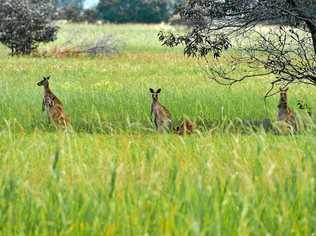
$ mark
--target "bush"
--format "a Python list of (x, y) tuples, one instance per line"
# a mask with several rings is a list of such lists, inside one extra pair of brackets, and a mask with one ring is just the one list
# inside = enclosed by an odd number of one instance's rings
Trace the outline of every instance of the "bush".
[(167, 20), (171, 13), (172, 3), (168, 0), (100, 0), (97, 9), (98, 16), (103, 20), (107, 21), (120, 23), (131, 22), (156, 23)]
[(39, 43), (48, 42), (55, 40), (58, 29), (59, 28), (53, 25), (52, 21), (54, 10), (53, 6), (47, 1), (23, 0), (0, 0), (0, 42), (2, 43), (11, 49), (11, 55), (29, 54), (39, 46)]

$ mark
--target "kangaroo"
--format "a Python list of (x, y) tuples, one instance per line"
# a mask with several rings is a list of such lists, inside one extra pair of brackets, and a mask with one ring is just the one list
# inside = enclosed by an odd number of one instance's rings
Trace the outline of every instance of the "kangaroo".
[(289, 88), (285, 89), (280, 88), (280, 98), (278, 106), (278, 115), (277, 119), (278, 121), (283, 123), (285, 125), (282, 125), (281, 130), (283, 132), (287, 133), (290, 131), (298, 132), (297, 131), (297, 123), (295, 115), (292, 109), (289, 108), (288, 105), (287, 93), (288, 89)]
[(195, 126), (195, 124), (189, 120), (185, 119), (181, 122), (180, 126), (178, 126), (175, 130), (176, 134), (180, 135), (180, 136), (188, 134), (189, 135), (193, 133)]
[(48, 77), (43, 77), (43, 80), (37, 83), (38, 86), (43, 86), (44, 88), (44, 95), (42, 105), (42, 111), (46, 111), (50, 119), (54, 124), (56, 126), (61, 126), (65, 127), (69, 124), (69, 120), (65, 114), (64, 112), (64, 108), (62, 103), (53, 93), (50, 89), (49, 86), (49, 82), (50, 76)]
[(156, 130), (161, 131), (168, 129), (170, 130), (172, 126), (172, 118), (171, 114), (166, 107), (165, 107), (159, 103), (159, 95), (161, 91), (160, 87), (156, 92), (151, 88), (150, 87), (150, 92), (152, 95), (151, 115), (151, 119), (152, 119), (154, 115), (154, 122), (156, 129)]

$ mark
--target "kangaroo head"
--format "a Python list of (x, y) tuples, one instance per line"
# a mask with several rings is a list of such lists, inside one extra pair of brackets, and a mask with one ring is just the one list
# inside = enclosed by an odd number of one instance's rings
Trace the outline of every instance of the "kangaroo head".
[(46, 77), (43, 77), (43, 80), (42, 80), (36, 84), (39, 86), (43, 86), (46, 87), (50, 84), (49, 83), (50, 76)]
[(280, 88), (280, 103), (286, 103), (287, 101), (287, 96), (288, 88), (284, 89), (285, 88)]
[(158, 101), (160, 92), (161, 92), (161, 88), (160, 87), (157, 91), (153, 91), (155, 90), (151, 88), (149, 89), (151, 94), (152, 94), (152, 97), (154, 101)]

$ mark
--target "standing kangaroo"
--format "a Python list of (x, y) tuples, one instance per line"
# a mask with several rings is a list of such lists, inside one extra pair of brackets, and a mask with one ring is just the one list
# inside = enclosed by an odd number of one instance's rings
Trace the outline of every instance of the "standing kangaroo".
[(44, 94), (42, 106), (42, 111), (47, 111), (48, 116), (55, 126), (61, 126), (65, 127), (69, 124), (69, 120), (65, 114), (64, 112), (64, 108), (62, 103), (53, 93), (50, 89), (49, 86), (49, 82), (50, 76), (48, 77), (43, 77), (43, 80), (37, 83), (38, 86), (43, 86), (44, 88)]
[(280, 98), (278, 106), (278, 121), (283, 123), (281, 130), (282, 132), (287, 133), (292, 131), (297, 132), (297, 123), (295, 115), (292, 109), (289, 108), (288, 105), (287, 93), (288, 89), (289, 88), (285, 89), (280, 88)]
[(169, 110), (159, 103), (159, 95), (161, 91), (160, 87), (156, 92), (151, 88), (150, 87), (150, 91), (152, 95), (151, 115), (151, 119), (152, 119), (154, 115), (154, 122), (155, 126), (158, 131), (163, 131), (167, 129), (169, 129), (170, 130), (172, 126), (172, 120), (171, 113), (168, 111)]

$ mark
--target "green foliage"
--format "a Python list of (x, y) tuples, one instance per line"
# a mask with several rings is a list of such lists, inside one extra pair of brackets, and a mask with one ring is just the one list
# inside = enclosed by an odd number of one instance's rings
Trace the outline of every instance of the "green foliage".
[(40, 43), (55, 41), (58, 28), (52, 23), (54, 10), (50, 1), (18, 0), (0, 0), (0, 42), (7, 46), (11, 51), (11, 55), (25, 54), (29, 54), (36, 49), (37, 49)]
[(171, 2), (167, 0), (106, 0), (102, 0), (98, 3), (97, 10), (98, 14), (100, 18), (106, 21), (122, 23), (125, 22), (138, 22), (151, 23), (160, 22), (166, 20), (170, 16), (171, 12)]

